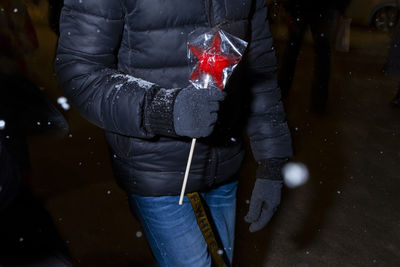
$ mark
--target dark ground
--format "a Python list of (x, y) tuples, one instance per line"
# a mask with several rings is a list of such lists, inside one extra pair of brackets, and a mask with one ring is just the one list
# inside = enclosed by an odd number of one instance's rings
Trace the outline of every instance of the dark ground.
[[(326, 115), (316, 115), (308, 111), (312, 71), (312, 43), (307, 39), (299, 59), (293, 90), (289, 100), (286, 104), (289, 123), (293, 134), (295, 161), (303, 162), (308, 166), (311, 176), (307, 185), (294, 189), (285, 189), (280, 209), (266, 229), (252, 234), (247, 231), (248, 224), (242, 221), (247, 209), (253, 182), (254, 162), (247, 160), (241, 173), (241, 183), (238, 199), (238, 212), (235, 257), (235, 266), (242, 267), (272, 266), (281, 267), (292, 266), (301, 267), (312, 266), (400, 266), (400, 214), (398, 206), (400, 202), (400, 109), (394, 109), (389, 104), (396, 91), (396, 84), (381, 73), (390, 39), (387, 34), (372, 31), (366, 28), (352, 27), (350, 52), (335, 52), (333, 56), (331, 88), (328, 111)], [(153, 260), (144, 237), (140, 237), (141, 229), (138, 223), (130, 214), (125, 196), (113, 180), (106, 146), (102, 131), (84, 120), (72, 109), (64, 113), (70, 125), (70, 135), (60, 137), (47, 135), (30, 138), (31, 159), (33, 168), (32, 191), (49, 213), (60, 236), (68, 247), (77, 267), (102, 266), (140, 266)], [(54, 102), (62, 94), (52, 73), (52, 64), (56, 38), (39, 14), (33, 10), (40, 42), (40, 49), (29, 61), (33, 79)], [(278, 53), (285, 37), (283, 29), (275, 29)]]

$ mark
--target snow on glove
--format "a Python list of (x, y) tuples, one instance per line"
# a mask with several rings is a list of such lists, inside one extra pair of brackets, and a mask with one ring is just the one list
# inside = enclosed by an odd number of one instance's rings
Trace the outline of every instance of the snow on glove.
[(281, 200), (281, 192), (283, 183), (282, 179), (281, 170), (287, 159), (269, 159), (261, 162), (257, 170), (256, 178), (257, 178), (253, 189), (248, 213), (245, 218), (245, 222), (251, 223), (248, 231), (253, 232), (260, 230), (267, 225), (277, 209)]
[(177, 135), (190, 137), (192, 138), (196, 138), (209, 136), (212, 132), (215, 124), (217, 120), (220, 103), (225, 97), (226, 93), (213, 86), (209, 87), (206, 89), (196, 89), (192, 84), (179, 92), (175, 100), (173, 114), (174, 128)]

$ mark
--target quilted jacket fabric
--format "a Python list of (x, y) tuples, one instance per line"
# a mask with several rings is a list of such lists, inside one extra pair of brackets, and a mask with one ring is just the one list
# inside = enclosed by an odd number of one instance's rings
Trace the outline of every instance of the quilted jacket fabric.
[[(254, 157), (259, 159), (291, 157), (291, 141), (276, 79), (276, 60), (267, 18), (266, 1), (262, 0), (112, 0), (66, 0), (62, 11), (60, 23), (60, 35), (55, 63), (56, 72), (65, 95), (84, 117), (105, 130), (106, 138), (110, 147), (114, 172), (120, 186), (129, 193), (151, 196), (179, 194), (189, 152), (191, 140), (181, 137), (155, 135), (146, 125), (146, 107), (156, 94), (167, 108), (174, 101), (174, 88), (183, 88), (189, 84), (190, 69), (188, 65), (187, 52), (188, 35), (194, 30), (205, 30), (217, 27), (248, 42), (246, 54), (232, 75), (226, 87), (227, 96), (222, 105), (213, 135), (198, 140), (194, 153), (187, 189), (188, 192), (205, 190), (233, 179), (240, 168), (244, 155), (243, 133), (247, 132)], [(164, 116), (160, 114), (160, 122), (164, 121), (167, 128), (170, 123), (168, 113), (172, 111), (166, 108)]]

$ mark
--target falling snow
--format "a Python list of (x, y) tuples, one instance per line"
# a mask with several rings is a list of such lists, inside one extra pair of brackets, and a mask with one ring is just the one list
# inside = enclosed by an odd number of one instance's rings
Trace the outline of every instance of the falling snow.
[(6, 129), (5, 128), (6, 124), (4, 120), (0, 120), (0, 130)]
[(63, 97), (60, 97), (57, 99), (57, 103), (61, 105), (61, 107), (65, 110), (69, 110), (70, 108), (70, 106), (67, 101), (67, 98), (62, 96)]
[(285, 184), (290, 188), (292, 188), (300, 186), (307, 182), (307, 181), (309, 177), (309, 173), (307, 168), (304, 164), (300, 163), (298, 163), (290, 162), (285, 165), (282, 170), (283, 175)]

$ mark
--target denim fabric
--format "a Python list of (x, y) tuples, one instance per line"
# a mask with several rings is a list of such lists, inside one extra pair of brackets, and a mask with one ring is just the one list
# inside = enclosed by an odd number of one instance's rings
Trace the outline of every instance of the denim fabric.
[[(144, 197), (137, 195), (129, 195), (129, 201), (132, 211), (141, 223), (151, 248), (156, 259), (162, 267), (174, 267), (178, 266), (182, 267), (186, 266), (195, 267), (212, 266), (212, 260), (205, 241), (199, 228), (189, 199), (185, 196), (182, 206), (178, 204), (179, 196)], [(211, 216), (208, 218), (211, 224), (215, 226), (216, 230), (214, 233), (222, 244), (225, 256), (231, 264), (233, 255), (236, 203), (237, 180), (212, 190), (201, 195)]]

